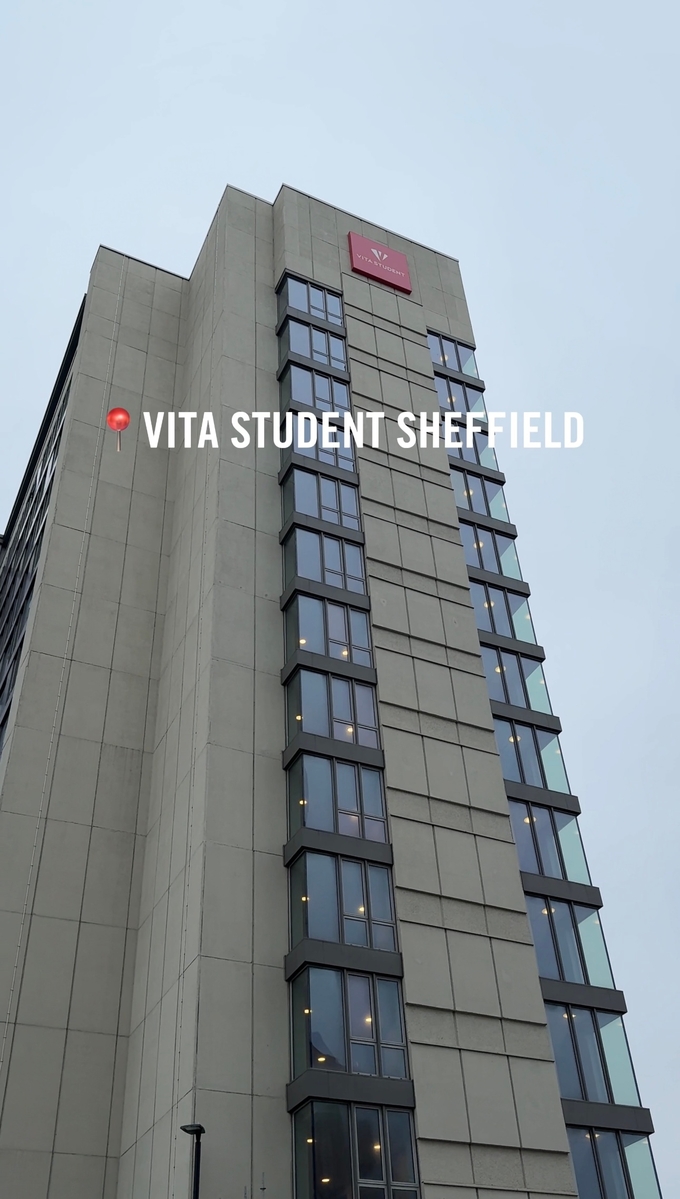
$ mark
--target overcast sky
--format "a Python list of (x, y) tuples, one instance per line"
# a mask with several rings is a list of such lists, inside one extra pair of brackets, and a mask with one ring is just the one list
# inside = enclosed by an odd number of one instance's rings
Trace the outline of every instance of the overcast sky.
[(582, 826), (594, 880), (605, 893), (604, 923), (618, 985), (625, 990), (630, 1011), (627, 1024), (644, 1103), (652, 1108), (658, 1133), (653, 1142), (665, 1199), (680, 1194), (678, 1112), (678, 698), (677, 563), (678, 309), (678, 9), (671, 4), (573, 0), (568, 6), (536, 0), (365, 0), (325, 5), (309, 0), (120, 0), (115, 4), (5, 0), (1, 19), (3, 140), (2, 439), (0, 443), (0, 529), (6, 520), (59, 366), (99, 243), (188, 275), (227, 182), (272, 201), (282, 181), (460, 259), (490, 408), (584, 413), (587, 439), (580, 451), (499, 451), (539, 640), (547, 648), (547, 682), (565, 730), (562, 738), (572, 787), (583, 804)]

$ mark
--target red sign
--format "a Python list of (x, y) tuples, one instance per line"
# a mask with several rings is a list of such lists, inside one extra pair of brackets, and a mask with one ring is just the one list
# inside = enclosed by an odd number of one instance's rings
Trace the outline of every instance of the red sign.
[(412, 291), (407, 258), (404, 254), (351, 231), (348, 235), (352, 270), (408, 293)]

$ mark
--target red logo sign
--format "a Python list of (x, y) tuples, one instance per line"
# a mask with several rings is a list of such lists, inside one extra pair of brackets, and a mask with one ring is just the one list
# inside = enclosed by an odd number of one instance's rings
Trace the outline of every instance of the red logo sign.
[(352, 270), (384, 283), (407, 293), (412, 291), (407, 258), (404, 254), (351, 231), (348, 235)]

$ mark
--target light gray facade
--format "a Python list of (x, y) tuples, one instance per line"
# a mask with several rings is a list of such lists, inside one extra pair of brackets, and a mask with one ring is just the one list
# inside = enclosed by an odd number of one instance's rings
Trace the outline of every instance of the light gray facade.
[[(441, 449), (403, 450), (396, 443), (398, 411), (439, 411), (427, 329), (474, 344), (458, 263), (284, 186), (273, 205), (228, 187), (189, 280), (101, 247), (93, 265), (76, 350), (66, 372), (71, 388), (0, 766), (0, 1017), (4, 1036), (0, 1077), (0, 1194), (17, 1199), (182, 1199), (189, 1194), (191, 1143), (178, 1126), (195, 1120), (205, 1125), (201, 1197), (292, 1196), (288, 875), (281, 848), (289, 841), (284, 754), (286, 750), (280, 450), (231, 445), (233, 412), (280, 409), (276, 287), (287, 272), (343, 295), (353, 409), (386, 413), (384, 449), (360, 449), (357, 462), (381, 732), (420, 1188), (425, 1199), (565, 1199), (576, 1196), (560, 1095), (494, 731), (447, 453)], [(407, 254), (414, 288), (409, 297), (352, 274), (347, 247), (350, 229)], [(142, 412), (213, 412), (220, 447), (184, 448), (179, 423), (176, 448), (149, 448)], [(104, 417), (117, 405), (132, 415), (119, 452)]]

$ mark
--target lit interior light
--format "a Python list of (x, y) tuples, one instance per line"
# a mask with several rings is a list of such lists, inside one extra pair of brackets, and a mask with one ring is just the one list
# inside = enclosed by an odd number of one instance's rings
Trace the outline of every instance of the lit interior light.
[(495, 667), (495, 672), (499, 674), (503, 672), (504, 668), (499, 665)]
[(372, 1023), (372, 1018), (369, 1014), (369, 1016), (365, 1017), (365, 1023), (370, 1024)]
[(330, 1178), (328, 1177), (324, 1177), (326, 1178), (322, 1178), (321, 1181), (323, 1183), (330, 1183)]
[(309, 897), (307, 896), (301, 896), (302, 902), (308, 902)]
[(311, 1014), (312, 1010), (313, 1009), (307, 1008), (304, 1009), (304, 1014), (307, 1015)]
[(347, 726), (347, 730), (348, 734), (352, 734), (354, 730), (353, 731), (353, 726), (349, 725), (351, 726)]
[(296, 721), (301, 722), (303, 718), (301, 714), (297, 714), (296, 717)]
[(373, 1147), (375, 1151), (380, 1151), (381, 1147), (381, 1145), (379, 1144), (375, 1144)]
[(312, 1139), (311, 1137), (306, 1139), (306, 1143), (309, 1144), (313, 1144), (313, 1137)]
[(363, 906), (361, 906), (358, 908), (358, 912), (362, 914), (365, 912), (365, 907)]
[(524, 818), (524, 823), (530, 824), (531, 822), (531, 817), (528, 816)]
[(324, 1056), (319, 1056), (317, 1059), (319, 1063), (322, 1063), (326, 1061), (326, 1057)]
[(305, 645), (307, 642), (305, 638), (300, 638), (299, 641), (299, 645)]
[(307, 804), (307, 803), (306, 799), (300, 799), (299, 801), (299, 805), (303, 806)]
[(342, 651), (342, 656), (343, 656), (347, 657), (349, 653), (349, 650), (346, 648), (345, 647)]

